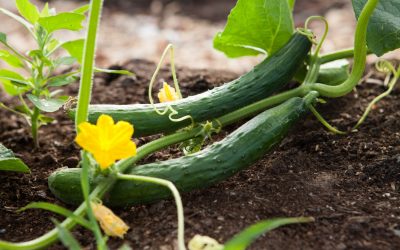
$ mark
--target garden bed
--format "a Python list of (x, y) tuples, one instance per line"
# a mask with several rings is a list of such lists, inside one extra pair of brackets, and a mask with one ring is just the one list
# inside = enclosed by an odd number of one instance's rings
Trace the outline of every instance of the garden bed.
[[(316, 223), (288, 226), (271, 232), (257, 241), (250, 249), (400, 249), (400, 101), (400, 90), (396, 88), (391, 95), (378, 104), (358, 132), (342, 136), (329, 134), (312, 115), (303, 120), (276, 149), (250, 168), (219, 184), (203, 190), (183, 194), (188, 239), (195, 234), (206, 234), (222, 242), (249, 225), (262, 219), (291, 216), (314, 216)], [(79, 160), (79, 150), (73, 142), (75, 135), (73, 124), (63, 112), (56, 113), (58, 123), (41, 128), (40, 132), (41, 146), (39, 150), (32, 149), (32, 142), (23, 120), (4, 110), (0, 110), (0, 141), (13, 150), (31, 167), (32, 175), (5, 173), (0, 174), (1, 189), (0, 195), (0, 236), (2, 240), (19, 241), (33, 239), (48, 231), (54, 224), (48, 219), (51, 214), (40, 210), (32, 210), (16, 214), (17, 209), (34, 201), (58, 202), (47, 188), (47, 177), (56, 169), (62, 167), (75, 167)], [(114, 210), (131, 228), (124, 239), (135, 249), (173, 249), (176, 232), (176, 212), (174, 202), (170, 200), (144, 206), (129, 207)], [(96, 76), (92, 103), (112, 103), (121, 104), (146, 102), (148, 79), (156, 66), (144, 60), (132, 60), (122, 67), (137, 73), (137, 77), (106, 75)], [(350, 128), (355, 123), (370, 100), (384, 90), (383, 86), (372, 81), (366, 81), (357, 91), (345, 97), (330, 101), (327, 105), (319, 106), (321, 113), (335, 125), (342, 129)], [(197, 70), (181, 68), (178, 73), (184, 96), (201, 92), (235, 78), (236, 74), (228, 72)], [(93, 249), (93, 239), (90, 233), (78, 227), (73, 233), (83, 245)], [(145, 162), (166, 159), (180, 155), (178, 148), (172, 148), (148, 157)], [(67, 94), (76, 96), (78, 83), (66, 89)], [(161, 79), (171, 82), (169, 71), (165, 69), (161, 73)], [(108, 242), (113, 250), (122, 245), (120, 241), (112, 240)], [(55, 245), (49, 249), (63, 249), (62, 245)], [(137, 141), (140, 145), (149, 140), (144, 138)], [(371, 78), (380, 78), (374, 74), (369, 74)], [(223, 137), (225, 131), (216, 137)]]

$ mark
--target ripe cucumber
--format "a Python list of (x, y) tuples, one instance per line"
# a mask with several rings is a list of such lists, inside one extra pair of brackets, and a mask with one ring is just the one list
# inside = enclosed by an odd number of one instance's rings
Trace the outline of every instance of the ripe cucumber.
[[(288, 131), (302, 115), (308, 111), (308, 106), (315, 98), (315, 91), (304, 98), (293, 98), (278, 106), (258, 115), (233, 132), (224, 139), (209, 146), (197, 153), (175, 159), (132, 167), (126, 173), (131, 174), (161, 178), (172, 181), (180, 191), (188, 191), (209, 186), (225, 179), (256, 162), (268, 151), (282, 140)], [(122, 206), (146, 203), (170, 197), (170, 191), (162, 186), (147, 183), (119, 180), (104, 199), (105, 203), (111, 206)], [(80, 175), (81, 169), (77, 168), (61, 169), (53, 173), (48, 180), (49, 188), (56, 197), (68, 204), (79, 204), (82, 200), (82, 194), (80, 186)], [(99, 177), (90, 180), (92, 188), (104, 177)]]
[[(311, 48), (311, 43), (307, 37), (299, 33), (295, 33), (286, 45), (270, 57), (266, 59), (249, 72), (237, 79), (208, 91), (176, 101), (168, 103), (160, 103), (155, 105), (157, 109), (163, 110), (170, 104), (178, 113), (177, 117), (182, 117), (188, 115), (192, 116), (194, 122), (200, 122), (221, 116), (265, 98), (276, 92), (283, 87), (291, 80), (298, 69), (303, 63)], [(91, 105), (89, 109), (89, 121), (95, 123), (101, 114), (107, 114), (113, 117), (117, 121), (123, 120), (135, 125), (135, 137), (175, 131), (180, 128), (189, 125), (191, 121), (189, 119), (179, 122), (171, 122), (167, 115), (162, 116), (156, 113), (150, 104), (135, 104), (131, 105)], [(75, 110), (70, 110), (70, 117), (75, 117)]]

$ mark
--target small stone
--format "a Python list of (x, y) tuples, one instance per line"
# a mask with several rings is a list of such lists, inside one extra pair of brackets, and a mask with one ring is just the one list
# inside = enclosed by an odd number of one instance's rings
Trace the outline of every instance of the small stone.
[(66, 159), (63, 161), (63, 165), (68, 167), (71, 168), (77, 167), (77, 166), (79, 163), (79, 158), (75, 156), (71, 156), (73, 157), (70, 157)]

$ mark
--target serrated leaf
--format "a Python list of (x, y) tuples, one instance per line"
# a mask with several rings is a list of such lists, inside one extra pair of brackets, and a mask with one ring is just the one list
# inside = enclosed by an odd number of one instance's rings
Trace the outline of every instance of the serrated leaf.
[(5, 50), (0, 50), (0, 60), (2, 60), (9, 64), (10, 65), (14, 67), (21, 68), (25, 67), (24, 66), (23, 62), (21, 60), (18, 56), (15, 55), (10, 53), (9, 51)]
[(39, 18), (40, 14), (36, 6), (27, 0), (16, 0), (16, 5), (19, 12), (23, 17), (31, 23), (33, 24), (36, 23)]
[(299, 223), (305, 223), (312, 222), (314, 218), (301, 217), (296, 218), (280, 218), (267, 220), (259, 222), (247, 228), (238, 234), (230, 240), (225, 244), (224, 250), (244, 250), (256, 239), (263, 234), (267, 232), (277, 228), (284, 225)]
[(60, 109), (64, 104), (66, 100), (64, 98), (52, 99), (44, 99), (38, 98), (38, 97), (31, 94), (28, 94), (27, 96), (28, 98), (36, 107), (45, 112), (54, 112)]
[(84, 46), (84, 39), (76, 39), (78, 40), (74, 40), (66, 42), (61, 45), (61, 47), (65, 49), (70, 55), (71, 56), (77, 59), (77, 60), (80, 64), (82, 61), (83, 52)]
[(40, 17), (45, 17), (50, 16), (49, 7), (49, 6), (48, 2), (46, 2), (40, 14)]
[(294, 30), (293, 18), (288, 1), (276, 0), (239, 0), (229, 15), (227, 23), (223, 32), (218, 33), (214, 39), (214, 47), (223, 52), (229, 57), (236, 57), (262, 54), (272, 54), (284, 45), (290, 38)]
[(89, 10), (90, 6), (91, 5), (87, 4), (85, 5), (84, 5), (72, 11), (74, 13), (80, 14), (84, 14)]
[(53, 16), (44, 17), (40, 17), (38, 21), (41, 26), (48, 32), (51, 33), (58, 30), (67, 30), (78, 31), (82, 29), (83, 28), (82, 23), (85, 18), (85, 16), (81, 14), (73, 13), (60, 13)]
[[(400, 0), (382, 0), (378, 2), (377, 6), (372, 15), (369, 21), (367, 33), (367, 43), (369, 48), (372, 52), (378, 56), (381, 56), (386, 53), (394, 50), (400, 48)], [(353, 0), (353, 7), (357, 17), (358, 18), (367, 0)]]
[(14, 153), (9, 149), (4, 146), (4, 145), (0, 143), (0, 171), (12, 171), (16, 172), (29, 173), (30, 171), (29, 169), (21, 159), (15, 157)]

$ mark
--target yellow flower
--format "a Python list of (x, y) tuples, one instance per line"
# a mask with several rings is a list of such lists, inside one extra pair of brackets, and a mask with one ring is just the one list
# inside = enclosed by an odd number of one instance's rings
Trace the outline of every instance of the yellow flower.
[(100, 203), (98, 203), (92, 202), (91, 204), (95, 218), (99, 221), (101, 227), (105, 233), (109, 236), (123, 238), (124, 234), (129, 230), (129, 226), (126, 225), (123, 220), (114, 214), (111, 210)]
[(79, 125), (79, 131), (80, 131), (75, 140), (84, 150), (86, 150), (92, 154), (102, 170), (103, 170), (111, 166), (115, 161), (133, 156), (136, 154), (136, 145), (131, 139), (134, 131), (133, 126), (127, 122), (121, 121), (115, 124), (111, 116), (106, 115), (102, 115), (98, 118), (96, 126), (86, 122), (84, 122)]
[(189, 250), (223, 250), (224, 246), (220, 244), (216, 240), (212, 238), (207, 236), (195, 235), (189, 242), (188, 246)]
[(179, 97), (176, 92), (175, 89), (165, 82), (163, 84), (163, 88), (159, 90), (158, 96), (159, 100), (161, 103), (174, 101), (179, 99)]

